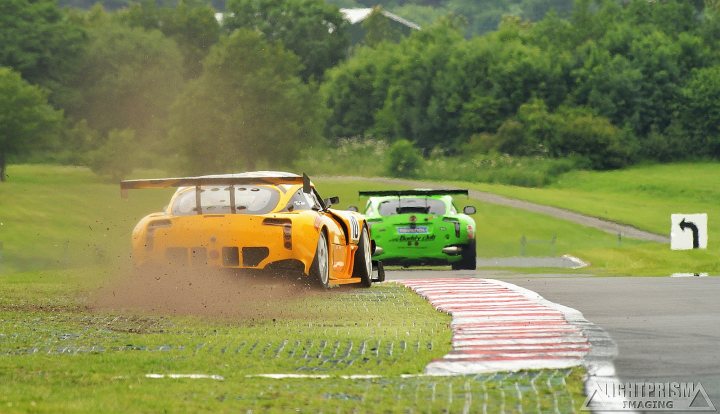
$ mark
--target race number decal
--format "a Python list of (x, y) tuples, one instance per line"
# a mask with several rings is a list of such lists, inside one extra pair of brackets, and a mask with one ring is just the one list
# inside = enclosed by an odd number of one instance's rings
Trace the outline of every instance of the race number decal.
[(354, 216), (350, 216), (351, 232), (351, 240), (354, 241), (358, 241), (360, 236), (360, 231), (359, 224), (357, 220)]

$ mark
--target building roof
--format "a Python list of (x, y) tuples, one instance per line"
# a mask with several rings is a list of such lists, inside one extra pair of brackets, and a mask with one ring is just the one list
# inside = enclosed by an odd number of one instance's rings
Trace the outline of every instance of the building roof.
[[(361, 22), (368, 18), (372, 14), (375, 9), (373, 8), (341, 8), (340, 11), (344, 18), (353, 25)], [(379, 7), (380, 13), (385, 17), (415, 30), (419, 30), (422, 28), (417, 24), (405, 19)], [(223, 23), (226, 15), (230, 16), (234, 13), (226, 13), (218, 12), (214, 14), (216, 20), (221, 26)]]
[[(352, 24), (356, 24), (361, 22), (368, 18), (372, 14), (375, 9), (373, 8), (341, 8), (340, 11), (348, 22)], [(417, 24), (405, 19), (381, 8), (378, 11), (384, 16), (399, 23), (416, 30), (420, 30), (422, 28)]]

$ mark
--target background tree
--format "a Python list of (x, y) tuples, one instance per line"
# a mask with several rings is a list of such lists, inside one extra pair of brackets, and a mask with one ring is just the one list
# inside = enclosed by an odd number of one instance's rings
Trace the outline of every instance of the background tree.
[(640, 91), (643, 79), (643, 72), (622, 54), (611, 55), (609, 51), (593, 41), (589, 41), (577, 49), (576, 55), (578, 67), (571, 72), (575, 82), (575, 86), (571, 92), (570, 98), (575, 105), (580, 105), (594, 108), (599, 114), (608, 118), (617, 125), (628, 124), (634, 126), (638, 123), (640, 99)]
[(370, 46), (375, 46), (382, 42), (398, 42), (412, 30), (391, 20), (382, 14), (382, 7), (374, 7), (370, 15), (360, 23), (364, 30), (365, 34), (362, 40), (362, 44)]
[(54, 138), (62, 118), (62, 113), (52, 108), (47, 102), (47, 94), (40, 88), (24, 81), (19, 74), (6, 67), (0, 67), (0, 181), (5, 181), (6, 162), (9, 155), (17, 155), (29, 152), (40, 147)]
[(269, 43), (257, 32), (239, 29), (213, 47), (205, 61), (202, 75), (187, 86), (173, 107), (171, 139), (180, 146), (193, 172), (202, 173), (225, 171), (229, 169), (255, 169), (258, 164), (266, 163), (276, 166), (288, 166), (301, 149), (320, 140), (325, 114), (318, 93), (302, 82), (298, 76), (300, 65), (297, 57), (277, 43)]
[(338, 8), (321, 0), (228, 0), (227, 11), (232, 14), (227, 15), (222, 25), (229, 31), (240, 28), (260, 31), (266, 40), (275, 43), (280, 43), (298, 56), (303, 67), (301, 73), (303, 79), (322, 79), (324, 72), (345, 58), (349, 44), (348, 23), (340, 13)]
[(133, 0), (58, 0), (59, 5), (64, 7), (89, 8), (97, 4), (101, 4), (105, 9), (110, 10), (114, 10), (127, 7), (131, 4)]
[[(686, 132), (683, 139), (675, 147), (678, 154), (677, 158), (686, 158), (690, 156), (710, 156), (714, 158), (720, 158), (720, 66), (714, 66), (694, 71), (689, 81), (682, 91), (682, 103), (679, 107), (679, 115), (681, 130)], [(678, 135), (669, 135), (668, 139), (674, 139), (677, 143)]]
[(78, 58), (83, 49), (85, 36), (81, 27), (69, 21), (53, 0), (2, 0), (0, 4), (0, 66), (11, 67), (22, 75), (29, 82), (42, 85), (51, 91), (50, 99), (53, 103), (63, 105), (71, 92), (65, 88), (68, 78), (76, 68)]
[(207, 54), (211, 46), (218, 41), (220, 33), (220, 27), (215, 17), (215, 10), (203, 0), (179, 0), (175, 6), (158, 6), (156, 0), (145, 0), (141, 2), (132, 4), (128, 9), (118, 14), (121, 21), (133, 27), (141, 27), (147, 30), (159, 30), (166, 36), (174, 40), (184, 57), (185, 78), (193, 78), (199, 76), (202, 69), (202, 60)]
[(326, 133), (332, 138), (362, 136), (371, 131), (375, 124), (375, 115), (385, 102), (389, 85), (392, 80), (391, 66), (401, 53), (400, 46), (395, 44), (388, 43), (376, 49), (362, 47), (356, 50), (354, 56), (350, 59), (329, 70), (326, 74), (326, 79), (321, 88), (325, 100), (330, 113), (326, 127)]
[(128, 27), (112, 19), (100, 9), (94, 9), (87, 18), (89, 45), (79, 66), (79, 75), (74, 84), (78, 97), (74, 105), (68, 108), (67, 113), (75, 119), (86, 119), (90, 127), (99, 131), (105, 137), (111, 130), (133, 129), (141, 140), (155, 140), (162, 132), (169, 108), (183, 85), (183, 59), (175, 43), (160, 32)]
[(102, 145), (88, 154), (88, 164), (92, 171), (100, 175), (107, 177), (116, 182), (130, 174), (137, 165), (138, 159), (138, 155), (141, 151), (140, 146), (133, 130), (128, 129), (124, 130), (111, 130)]
[(438, 82), (438, 73), (445, 73), (446, 66), (455, 45), (462, 40), (462, 36), (455, 28), (445, 24), (439, 24), (430, 28), (412, 33), (395, 48), (399, 52), (392, 57), (389, 76), (391, 76), (385, 100), (375, 115), (375, 125), (372, 131), (381, 137), (405, 137), (426, 152), (436, 146), (451, 147), (456, 137), (452, 130), (453, 126), (444, 112), (445, 106), (441, 100), (442, 96), (441, 91), (447, 85)]

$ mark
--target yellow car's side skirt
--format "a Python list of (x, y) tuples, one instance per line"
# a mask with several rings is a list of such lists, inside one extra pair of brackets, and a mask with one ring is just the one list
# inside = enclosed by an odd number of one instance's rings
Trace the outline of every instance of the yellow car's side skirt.
[(357, 277), (350, 277), (352, 278), (342, 279), (338, 279), (330, 280), (330, 286), (347, 284), (359, 283), (361, 282), (361, 278)]

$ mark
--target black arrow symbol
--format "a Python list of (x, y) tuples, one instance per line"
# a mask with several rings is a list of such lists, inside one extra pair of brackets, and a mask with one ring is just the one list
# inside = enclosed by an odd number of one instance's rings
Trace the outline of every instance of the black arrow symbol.
[(697, 227), (693, 222), (685, 221), (685, 217), (679, 224), (680, 230), (684, 231), (689, 228), (693, 233), (693, 249), (695, 249), (699, 248), (699, 232)]

